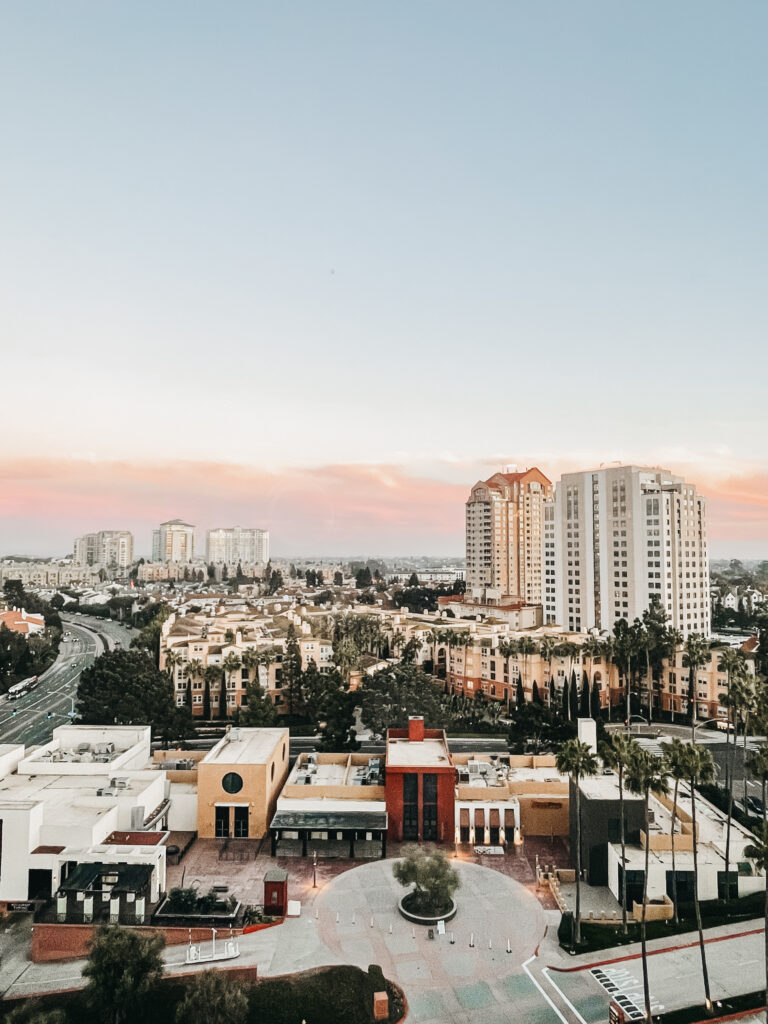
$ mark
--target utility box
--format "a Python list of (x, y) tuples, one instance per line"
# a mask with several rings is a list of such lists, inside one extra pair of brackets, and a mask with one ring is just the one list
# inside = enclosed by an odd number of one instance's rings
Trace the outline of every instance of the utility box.
[(387, 1020), (389, 1016), (389, 1003), (387, 991), (374, 992), (374, 1020), (377, 1021)]
[(269, 868), (264, 877), (264, 913), (273, 916), (285, 916), (287, 910), (288, 894), (288, 872), (279, 868)]

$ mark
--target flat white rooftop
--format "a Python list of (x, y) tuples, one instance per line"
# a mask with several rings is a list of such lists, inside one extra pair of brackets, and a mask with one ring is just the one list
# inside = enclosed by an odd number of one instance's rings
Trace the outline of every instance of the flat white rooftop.
[(199, 764), (265, 764), (281, 742), (288, 743), (288, 730), (280, 728), (232, 728), (203, 759)]
[(451, 763), (446, 745), (441, 739), (431, 738), (413, 741), (405, 738), (391, 738), (387, 739), (386, 756), (387, 766), (398, 767), (438, 767), (445, 768), (450, 767)]

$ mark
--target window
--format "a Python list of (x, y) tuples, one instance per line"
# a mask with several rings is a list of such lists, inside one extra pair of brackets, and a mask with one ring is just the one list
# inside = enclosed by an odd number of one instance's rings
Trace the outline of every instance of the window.
[(241, 776), (234, 772), (228, 772), (222, 779), (222, 788), (229, 794), (235, 794), (240, 792), (243, 787), (243, 781)]

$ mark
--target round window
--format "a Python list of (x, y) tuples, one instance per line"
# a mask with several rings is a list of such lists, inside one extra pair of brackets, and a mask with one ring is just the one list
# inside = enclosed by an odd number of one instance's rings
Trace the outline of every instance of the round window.
[(229, 772), (222, 778), (222, 786), (225, 791), (230, 794), (236, 794), (242, 789), (243, 785), (242, 777), (238, 774), (233, 772)]

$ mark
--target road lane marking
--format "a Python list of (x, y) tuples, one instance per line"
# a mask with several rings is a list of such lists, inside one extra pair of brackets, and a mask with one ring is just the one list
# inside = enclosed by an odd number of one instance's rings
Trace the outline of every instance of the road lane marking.
[(522, 964), (523, 969), (548, 1004), (562, 1022), (562, 1024), (570, 1024), (528, 968), (528, 965), (536, 959), (535, 954)]

